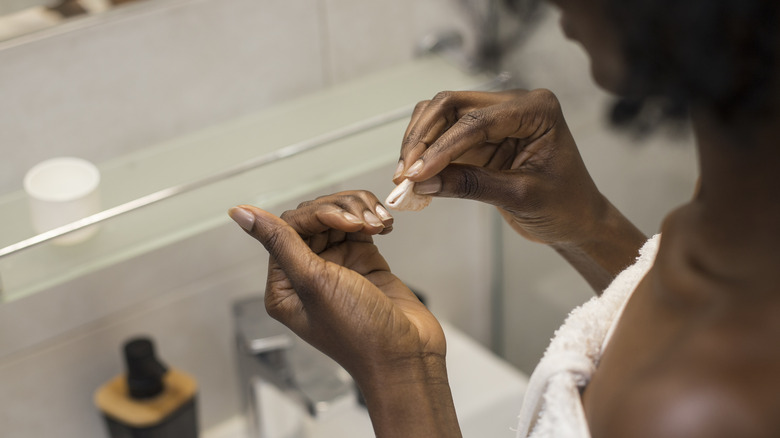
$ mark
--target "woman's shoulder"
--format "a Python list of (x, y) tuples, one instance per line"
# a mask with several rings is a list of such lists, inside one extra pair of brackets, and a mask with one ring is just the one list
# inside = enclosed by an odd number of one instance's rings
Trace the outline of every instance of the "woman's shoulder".
[[(780, 436), (780, 423), (778, 419), (780, 404), (776, 395), (780, 389), (780, 380), (775, 376), (776, 371), (743, 369), (745, 374), (736, 378), (717, 377), (706, 371), (681, 375), (676, 371), (647, 377), (634, 385), (601, 429), (599, 437), (670, 438), (718, 438), (722, 437), (759, 438)], [(754, 380), (746, 385), (742, 383), (749, 380)]]
[(689, 332), (655, 362), (647, 365), (643, 372), (635, 374), (635, 380), (624, 388), (620, 402), (613, 405), (613, 411), (601, 429), (599, 437), (623, 437), (708, 438), (731, 437), (752, 438), (780, 436), (780, 372), (780, 351), (778, 337), (771, 327), (729, 330), (722, 327), (728, 324), (721, 322)]
[[(755, 255), (737, 256), (725, 246), (708, 238), (710, 230), (692, 226), (701, 224), (695, 206), (678, 210), (667, 218), (653, 267), (633, 295), (583, 399), (590, 402), (586, 411), (594, 437), (687, 437), (780, 437), (780, 318), (780, 270), (768, 271), (761, 265), (751, 262)], [(755, 270), (762, 275), (744, 275)]]

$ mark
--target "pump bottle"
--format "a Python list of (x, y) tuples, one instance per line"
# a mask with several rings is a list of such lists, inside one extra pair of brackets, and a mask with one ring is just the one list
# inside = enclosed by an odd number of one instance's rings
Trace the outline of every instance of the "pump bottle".
[(196, 408), (197, 384), (193, 377), (179, 370), (167, 368), (156, 356), (153, 342), (148, 338), (137, 338), (126, 342), (123, 349), (127, 372), (117, 376), (99, 388), (94, 395), (94, 401), (104, 418), (111, 438), (197, 438), (198, 434)]

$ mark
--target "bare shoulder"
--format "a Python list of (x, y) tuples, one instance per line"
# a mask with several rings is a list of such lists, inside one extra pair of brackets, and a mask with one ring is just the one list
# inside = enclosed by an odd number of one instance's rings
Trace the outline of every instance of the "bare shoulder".
[(713, 379), (705, 372), (700, 375), (658, 375), (640, 382), (624, 395), (622, 402), (612, 413), (603, 430), (604, 434), (593, 438), (616, 438), (620, 437), (647, 438), (767, 438), (780, 436), (780, 406), (776, 400), (767, 399), (760, 391), (752, 391), (732, 381)]

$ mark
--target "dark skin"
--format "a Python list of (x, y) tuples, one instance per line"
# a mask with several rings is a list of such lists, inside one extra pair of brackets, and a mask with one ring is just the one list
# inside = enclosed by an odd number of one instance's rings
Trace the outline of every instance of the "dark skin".
[[(777, 128), (750, 123), (752, 132), (746, 136), (738, 134), (746, 131), (714, 122), (705, 113), (693, 116), (701, 158), (701, 187), (695, 199), (668, 216), (662, 228), (663, 238), (655, 266), (634, 293), (583, 399), (593, 436), (619, 436), (631, 432), (631, 436), (706, 437), (772, 437), (780, 435), (780, 403), (776, 396), (780, 381), (776, 371), (780, 365), (780, 323), (780, 297), (778, 287), (780, 201), (773, 169), (780, 160), (776, 142)], [(747, 152), (745, 142), (753, 143)]]
[[(779, 160), (777, 116), (760, 119), (739, 115), (726, 124), (707, 108), (693, 107), (692, 116), (701, 174), (695, 199), (668, 215), (661, 229), (663, 235), (655, 265), (635, 291), (593, 378), (583, 393), (583, 403), (593, 437), (774, 437), (780, 435), (780, 404), (776, 396), (780, 383), (776, 370), (780, 367), (780, 323), (780, 295), (778, 289), (780, 254), (780, 193), (775, 175)], [(596, 9), (587, 10), (586, 2), (562, 0), (563, 20), (570, 23), (569, 35), (580, 41), (602, 71), (593, 74), (602, 87), (620, 93), (622, 69), (604, 70), (613, 36)]]
[(230, 210), (230, 215), (249, 233), (260, 241), (271, 254), (265, 298), (268, 314), (289, 326), (297, 335), (337, 361), (351, 374), (362, 390), (376, 434), (381, 437), (435, 436), (461, 436), (447, 378), (445, 358), (446, 344), (441, 327), (436, 319), (404, 284), (390, 272), (389, 267), (372, 242), (372, 235), (388, 232), (392, 227), (392, 218), (372, 193), (356, 191), (327, 196), (304, 204), (278, 218), (253, 206), (241, 206)]
[[(596, 291), (602, 291), (616, 275), (631, 263), (631, 257), (647, 238), (635, 227), (600, 193), (589, 175), (565, 121), (557, 98), (548, 90), (512, 90), (498, 93), (462, 92), (444, 92), (417, 105), (406, 133), (394, 182), (399, 183), (406, 177), (421, 182), (415, 187), (418, 193), (477, 200), (495, 205), (509, 225), (522, 236), (530, 240), (550, 245), (576, 268)], [(416, 170), (416, 163), (421, 163), (425, 166)]]
[[(705, 108), (693, 108), (692, 119), (700, 161), (700, 187), (693, 200), (667, 216), (655, 265), (636, 289), (582, 399), (592, 437), (780, 437), (780, 347), (780, 232), (780, 187), (775, 177), (780, 158), (778, 116), (755, 119), (739, 115), (726, 124)], [(374, 195), (366, 192), (349, 192), (321, 198), (284, 214), (282, 219), (250, 206), (231, 210), (231, 216), (266, 247), (271, 255), (266, 301), (269, 313), (344, 366), (364, 390), (377, 437), (460, 436), (446, 376), (446, 344), (439, 324), (393, 274), (371, 241), (371, 236), (389, 231), (393, 224)], [(513, 229), (526, 238), (553, 246), (599, 291), (633, 260), (645, 237), (601, 195), (586, 171), (554, 95), (544, 90), (495, 93), (445, 93), (418, 105), (407, 130), (394, 182), (407, 177), (418, 182), (417, 191), (437, 196), (475, 199), (495, 205)], [(559, 0), (566, 34), (582, 43), (592, 59), (594, 77), (603, 88), (619, 93), (625, 69), (615, 43), (616, 37), (599, 0)]]

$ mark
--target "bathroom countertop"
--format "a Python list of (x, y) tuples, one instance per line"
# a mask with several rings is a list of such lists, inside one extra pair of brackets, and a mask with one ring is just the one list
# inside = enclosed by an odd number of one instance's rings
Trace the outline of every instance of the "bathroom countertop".
[[(510, 428), (516, 427), (516, 419), (527, 384), (527, 376), (498, 357), (459, 330), (448, 324), (443, 324), (448, 343), (447, 366), (455, 404), (464, 437), (504, 436), (508, 437), (513, 436)], [(373, 430), (366, 411), (362, 407), (355, 405), (336, 416), (318, 421), (309, 438), (319, 438), (339, 436), (373, 436)], [(242, 416), (235, 416), (204, 433), (202, 438), (243, 438), (247, 437)]]

